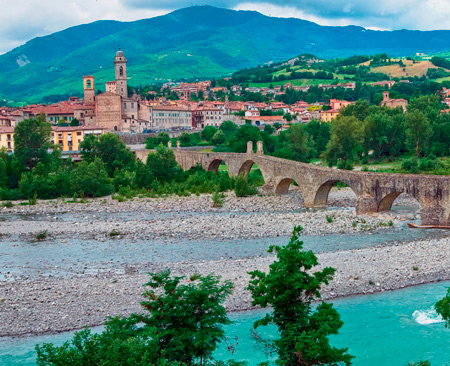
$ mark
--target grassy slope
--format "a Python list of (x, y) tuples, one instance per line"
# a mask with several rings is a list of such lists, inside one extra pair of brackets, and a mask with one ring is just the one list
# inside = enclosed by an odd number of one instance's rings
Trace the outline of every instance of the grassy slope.
[(371, 68), (371, 72), (378, 73), (384, 73), (393, 77), (400, 77), (398, 78), (407, 77), (412, 77), (416, 76), (420, 77), (421, 76), (426, 75), (428, 68), (438, 68), (429, 61), (422, 61), (415, 63), (410, 60), (403, 60), (405, 66), (404, 68), (398, 65), (399, 64)]
[[(323, 57), (338, 57), (385, 52), (391, 55), (409, 55), (416, 52), (443, 51), (450, 42), (450, 31), (420, 32), (399, 31), (387, 32), (366, 30), (360, 27), (323, 27), (313, 23), (297, 19), (271, 18), (255, 12), (227, 10), (205, 6), (182, 9), (164, 16), (127, 23), (103, 21), (71, 28), (46, 37), (37, 38), (0, 57), (0, 93), (16, 100), (37, 101), (47, 96), (81, 94), (81, 77), (89, 73), (96, 76), (97, 87), (112, 77), (106, 76), (112, 71), (114, 54), (119, 43), (128, 58), (130, 85), (146, 84), (156, 80), (223, 76), (240, 69), (268, 62), (285, 60), (297, 54), (308, 52)], [(23, 55), (32, 63), (20, 68), (16, 60)]]

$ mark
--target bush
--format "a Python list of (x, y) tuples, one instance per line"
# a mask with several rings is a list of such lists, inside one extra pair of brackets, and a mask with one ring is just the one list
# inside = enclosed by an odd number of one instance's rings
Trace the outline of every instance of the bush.
[(223, 207), (223, 206), (225, 199), (225, 195), (222, 193), (217, 191), (213, 193), (212, 198), (213, 203), (213, 207), (219, 207), (217, 208)]
[(253, 186), (250, 185), (246, 177), (242, 174), (241, 174), (236, 178), (235, 185), (235, 193), (237, 197), (244, 197), (253, 195), (257, 194), (257, 189)]

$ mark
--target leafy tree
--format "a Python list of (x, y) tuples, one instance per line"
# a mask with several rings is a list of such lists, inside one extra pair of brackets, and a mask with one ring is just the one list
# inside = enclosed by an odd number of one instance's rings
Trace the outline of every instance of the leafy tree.
[(174, 153), (172, 149), (168, 149), (161, 145), (160, 145), (154, 153), (150, 153), (147, 158), (147, 165), (149, 168), (149, 170), (158, 181), (162, 183), (180, 179), (182, 173), (182, 169), (178, 165), (176, 161)]
[(405, 124), (406, 144), (410, 151), (415, 153), (416, 159), (427, 149), (429, 140), (432, 134), (432, 128), (427, 118), (423, 113), (418, 110), (414, 110), (407, 114), (405, 118)]
[(362, 145), (364, 136), (363, 124), (355, 117), (340, 117), (340, 116), (331, 122), (330, 140), (327, 145), (327, 149), (325, 153), (325, 158), (330, 165), (334, 165), (338, 160), (342, 160), (344, 167), (348, 166), (347, 162), (351, 163), (355, 158)]
[(48, 152), (48, 150), (51, 146), (50, 140), (51, 130), (51, 125), (45, 121), (45, 116), (40, 115), (37, 119), (28, 119), (21, 122), (15, 127), (14, 142), (15, 149), (14, 154), (21, 169), (25, 170), (33, 169), (40, 162), (47, 164), (50, 159)]
[(248, 177), (247, 177), (242, 174), (238, 174), (240, 175), (236, 178), (235, 185), (235, 193), (237, 197), (245, 197), (249, 196), (254, 195), (257, 193), (257, 189), (248, 182)]
[(70, 125), (71, 126), (79, 126), (80, 124), (78, 119), (75, 118), (71, 120)]
[[(134, 314), (126, 318), (109, 318), (105, 324), (105, 330), (98, 334), (92, 334), (88, 328), (75, 334), (74, 338), (58, 348), (51, 344), (36, 345), (38, 366), (51, 365), (89, 366), (102, 365), (134, 366), (138, 365), (161, 366), (201, 365), (210, 361), (211, 355), (224, 336), (223, 326), (231, 323), (227, 316), (223, 304), (226, 298), (232, 291), (232, 284), (229, 280), (220, 284), (220, 277), (214, 275), (202, 276), (195, 274), (188, 281), (183, 277), (172, 277), (169, 270), (159, 273), (150, 273), (151, 281), (146, 284), (148, 288), (144, 294), (146, 300), (141, 303), (144, 309), (148, 310), (148, 314)], [(242, 363), (229, 362), (228, 365), (242, 366)]]
[(275, 132), (275, 128), (271, 125), (268, 124), (264, 126), (264, 132), (269, 133), (267, 134), (271, 135)]
[(202, 138), (207, 141), (211, 141), (212, 138), (218, 130), (216, 127), (212, 126), (206, 126), (202, 132), (201, 133)]
[(184, 277), (171, 277), (169, 269), (161, 273), (151, 274), (151, 281), (146, 284), (147, 289), (143, 296), (147, 299), (140, 304), (149, 311), (150, 315), (144, 315), (139, 318), (147, 326), (155, 329), (158, 336), (159, 356), (175, 361), (180, 361), (189, 365), (194, 364), (194, 360), (199, 360), (199, 365), (210, 358), (217, 345), (225, 336), (223, 326), (231, 323), (227, 316), (223, 304), (227, 296), (232, 292), (233, 286), (230, 280), (220, 284), (220, 276), (210, 275), (203, 277), (198, 274), (191, 276), (189, 284), (183, 284)]
[(113, 188), (110, 180), (108, 176), (106, 165), (99, 158), (95, 158), (93, 162), (83, 161), (74, 168), (71, 175), (71, 180), (73, 193), (81, 194), (85, 196), (94, 197), (106, 196), (113, 192)]
[(219, 128), (219, 130), (223, 131), (227, 138), (227, 139), (234, 134), (238, 127), (234, 122), (230, 121), (223, 121)]
[(327, 267), (320, 271), (312, 273), (312, 268), (318, 265), (317, 258), (312, 251), (302, 251), (303, 242), (299, 240), (302, 227), (295, 227), (290, 242), (284, 247), (270, 245), (269, 252), (275, 252), (278, 260), (271, 264), (268, 273), (257, 271), (250, 272), (251, 280), (248, 288), (251, 292), (253, 297), (252, 305), (264, 308), (271, 306), (273, 311), (254, 323), (254, 329), (273, 323), (278, 327), (280, 337), (274, 341), (266, 341), (278, 354), (277, 364), (289, 366), (300, 365), (336, 365), (341, 364), (350, 365), (353, 357), (347, 353), (347, 349), (340, 349), (330, 346), (328, 336), (337, 333), (343, 324), (338, 313), (331, 304), (322, 302), (316, 308), (313, 303), (321, 298), (320, 291), (323, 284), (327, 285), (335, 273), (335, 269)]
[(226, 137), (224, 132), (223, 131), (219, 129), (214, 135), (211, 139), (211, 143), (215, 145), (219, 145), (225, 142), (226, 141)]
[(157, 143), (158, 145), (161, 144), (164, 146), (167, 146), (169, 141), (170, 141), (170, 137), (168, 133), (164, 131), (163, 131), (159, 133), (157, 137)]
[(178, 137), (178, 141), (179, 140), (181, 145), (186, 146), (190, 146), (191, 142), (190, 135), (185, 131)]
[(245, 153), (247, 150), (247, 142), (252, 140), (255, 148), (257, 141), (261, 139), (260, 131), (258, 127), (245, 124), (238, 129), (229, 140), (229, 145), (233, 152), (241, 153)]
[(330, 125), (327, 123), (321, 123), (317, 120), (313, 120), (304, 126), (304, 130), (312, 139), (314, 144), (314, 150), (315, 156), (320, 156), (326, 149), (327, 144), (330, 139)]
[(281, 133), (279, 137), (278, 144), (274, 152), (274, 156), (287, 159), (306, 162), (309, 161), (309, 156), (311, 149), (311, 145), (308, 139), (308, 135), (305, 130), (301, 124), (292, 124), (287, 131)]
[(97, 138), (92, 135), (90, 135), (81, 142), (80, 146), (83, 159), (89, 162), (93, 162), (96, 158), (100, 158), (103, 163), (104, 163), (109, 176), (112, 177), (116, 169), (124, 169), (133, 170), (134, 166), (135, 158), (132, 152), (129, 150), (121, 139), (119, 135), (111, 133), (108, 133), (101, 135)]

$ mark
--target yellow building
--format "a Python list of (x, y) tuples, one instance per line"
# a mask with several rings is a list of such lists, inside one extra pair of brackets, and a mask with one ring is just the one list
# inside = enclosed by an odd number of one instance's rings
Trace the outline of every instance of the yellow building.
[(321, 112), (320, 119), (322, 122), (326, 122), (329, 123), (339, 115), (339, 111), (338, 110), (330, 109), (331, 110), (323, 111)]
[(98, 136), (105, 133), (106, 129), (102, 127), (96, 126), (70, 126), (66, 127), (52, 126), (51, 141), (54, 145), (60, 145), (62, 152), (80, 151), (80, 144), (86, 136), (92, 134)]
[(5, 149), (9, 152), (13, 152), (14, 148), (14, 127), (8, 126), (4, 126), (0, 127), (0, 149), (6, 148)]

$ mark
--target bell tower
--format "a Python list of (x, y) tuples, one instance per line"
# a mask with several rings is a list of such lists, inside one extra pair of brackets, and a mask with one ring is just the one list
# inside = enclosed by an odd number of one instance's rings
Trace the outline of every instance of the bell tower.
[(115, 68), (115, 77), (117, 88), (117, 93), (124, 98), (128, 98), (127, 85), (127, 70), (126, 68), (127, 60), (125, 57), (123, 52), (119, 49), (117, 52), (114, 60)]
[(83, 77), (84, 91), (84, 103), (87, 105), (94, 105), (95, 103), (95, 87), (94, 80), (95, 80), (94, 76), (88, 75)]

